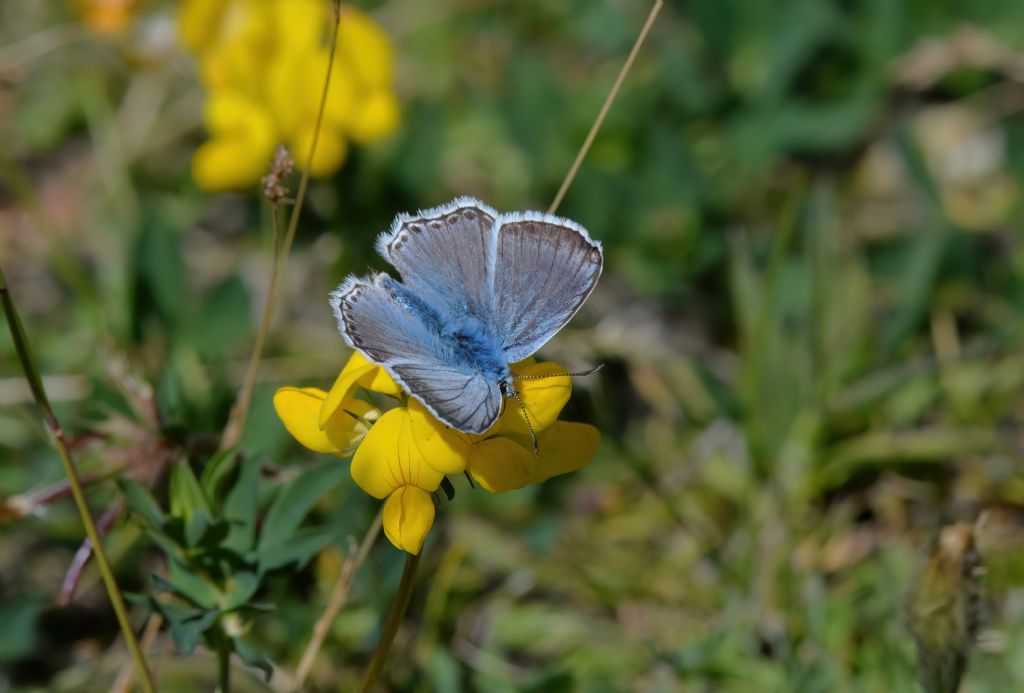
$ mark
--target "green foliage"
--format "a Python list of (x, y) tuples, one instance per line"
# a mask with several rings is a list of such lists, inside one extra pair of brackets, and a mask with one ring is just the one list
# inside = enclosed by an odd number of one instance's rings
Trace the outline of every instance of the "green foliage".
[(269, 679), (273, 668), (263, 654), (243, 638), (256, 614), (273, 607), (252, 601), (267, 579), (280, 570), (300, 568), (338, 537), (336, 532), (326, 528), (300, 528), (312, 508), (340, 482), (345, 471), (340, 465), (323, 464), (303, 471), (288, 483), (271, 488), (271, 499), (260, 524), (260, 508), (267, 503), (259, 494), (260, 462), (225, 451), (210, 459), (198, 480), (186, 461), (175, 462), (170, 476), (169, 511), (164, 512), (146, 488), (139, 483), (125, 478), (118, 481), (128, 507), (143, 525), (146, 536), (164, 551), (170, 569), (166, 578), (152, 573), (152, 593), (144, 600), (167, 621), (172, 637), (182, 653), (189, 654), (202, 642), (215, 651), (237, 654), (246, 663), (262, 670)]
[[(966, 659), (965, 690), (1024, 690), (1024, 470), (1018, 460), (1024, 377), (1024, 120), (1020, 117), (1019, 52), (1024, 46), (1024, 3), (1001, 0), (683, 0), (667, 4), (559, 213), (583, 223), (606, 247), (606, 274), (583, 310), (543, 353), (574, 367), (606, 363), (599, 376), (578, 380), (568, 419), (593, 420), (603, 431), (600, 458), (578, 474), (498, 497), (455, 480), (456, 503), (441, 503), (410, 612), (414, 627), (401, 636), (383, 685), (394, 690), (915, 690), (918, 664), (904, 603), (942, 527), (989, 512), (977, 543), (991, 611)], [(382, 267), (372, 242), (398, 212), (432, 206), (459, 194), (476, 195), (502, 210), (547, 208), (649, 9), (647, 2), (358, 3), (376, 13), (396, 42), (403, 125), (391, 140), (353, 149), (338, 175), (312, 184), (290, 260), (247, 430), (236, 452), (212, 454), (240, 381), (263, 303), (272, 248), (270, 217), (257, 193), (205, 195), (191, 181), (189, 161), (201, 136), (201, 97), (190, 66), (164, 38), (172, 2), (140, 2), (136, 23), (115, 37), (85, 30), (72, 3), (5, 3), (0, 11), (0, 108), (0, 256), (83, 471), (98, 514), (122, 496), (134, 519), (115, 523), (107, 538), (120, 578), (163, 614), (186, 659), (168, 655), (159, 665), (181, 690), (209, 689), (207, 647), (291, 667), (328, 598), (338, 570), (336, 539), (362, 536), (374, 506), (346, 478), (346, 463), (314, 459), (291, 441), (273, 412), (271, 396), (279, 385), (329, 387), (346, 357), (325, 296), (346, 273)], [(0, 688), (75, 690), (113, 683), (114, 631), (86, 571), (73, 608), (50, 607), (81, 531), (68, 504), (60, 499), (19, 510), (61, 478), (52, 449), (21, 396), (11, 342), (0, 328)], [(361, 569), (312, 675), (314, 688), (352, 687), (397, 583), (401, 557), (382, 546)], [(277, 477), (263, 477), (257, 458), (279, 463)], [(164, 557), (159, 578), (149, 576), (155, 550)], [(141, 415), (137, 399), (153, 404), (155, 416)], [(331, 487), (343, 502), (319, 503)], [(278, 607), (260, 619), (262, 601)]]

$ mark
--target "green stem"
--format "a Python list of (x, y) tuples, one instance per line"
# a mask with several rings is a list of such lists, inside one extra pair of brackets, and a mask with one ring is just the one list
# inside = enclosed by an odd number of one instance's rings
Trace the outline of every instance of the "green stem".
[(94, 555), (124, 638), (135, 664), (143, 690), (147, 693), (152, 693), (155, 689), (144, 657), (128, 617), (127, 610), (90, 510), (60, 424), (51, 407), (40, 376), (33, 359), (29, 342), (9, 291), (5, 275), (0, 267), (0, 298), (20, 364), (34, 398), (43, 415), (59, 453), (69, 485), (88, 538), (93, 547)]
[(226, 637), (225, 640), (218, 649), (218, 671), (219, 693), (230, 693), (231, 651), (227, 645)]
[(362, 693), (368, 692), (380, 674), (395, 637), (403, 619), (412, 595), (414, 578), (418, 566), (420, 555), (407, 554), (401, 582), (393, 605), (379, 642), (365, 673), (359, 689)]

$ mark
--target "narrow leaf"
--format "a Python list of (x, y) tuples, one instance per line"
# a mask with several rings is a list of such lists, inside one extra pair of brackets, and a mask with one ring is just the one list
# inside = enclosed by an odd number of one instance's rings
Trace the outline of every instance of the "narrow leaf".
[(233, 638), (232, 641), (235, 651), (246, 663), (261, 670), (265, 677), (266, 681), (269, 681), (273, 673), (273, 666), (267, 658), (253, 646), (240, 638)]
[(135, 480), (120, 478), (117, 482), (130, 510), (142, 517), (152, 528), (160, 528), (164, 521), (164, 514), (156, 501), (145, 486)]
[(259, 542), (260, 550), (287, 542), (316, 503), (339, 483), (348, 474), (344, 465), (328, 463), (312, 467), (293, 480), (275, 499), (267, 514)]
[(300, 568), (337, 537), (337, 531), (333, 529), (321, 528), (299, 530), (280, 543), (260, 549), (258, 558), (261, 572), (271, 571), (285, 566), (294, 563)]
[(171, 513), (176, 517), (183, 518), (187, 526), (199, 511), (205, 511), (207, 515), (212, 515), (210, 504), (196, 478), (187, 462), (183, 460), (173, 465), (171, 476), (170, 491)]

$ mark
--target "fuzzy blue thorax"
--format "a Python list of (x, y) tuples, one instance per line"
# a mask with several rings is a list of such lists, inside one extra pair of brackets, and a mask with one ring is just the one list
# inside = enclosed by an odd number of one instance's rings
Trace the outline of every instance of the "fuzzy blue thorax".
[(439, 355), (446, 364), (454, 366), (470, 366), (493, 382), (503, 382), (509, 377), (510, 372), (506, 358), (498, 340), (491, 336), (485, 324), (476, 318), (468, 315), (457, 317), (451, 316), (423, 300), (403, 284), (388, 277), (386, 283), (389, 292), (439, 338), (445, 346), (445, 353)]

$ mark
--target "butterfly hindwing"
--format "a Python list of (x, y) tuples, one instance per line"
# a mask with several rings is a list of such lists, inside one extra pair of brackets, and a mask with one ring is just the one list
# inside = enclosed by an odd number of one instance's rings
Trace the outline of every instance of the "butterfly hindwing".
[(338, 328), (347, 343), (372, 361), (384, 367), (392, 377), (439, 419), (459, 430), (480, 434), (492, 426), (500, 412), (502, 397), (499, 384), (489, 381), (467, 363), (459, 363), (443, 336), (446, 317), (416, 297), (415, 293), (387, 275), (379, 274), (371, 277), (350, 278), (331, 294), (331, 303), (338, 321)]
[(440, 367), (422, 364), (403, 364), (393, 367), (398, 379), (438, 418), (455, 428), (470, 434), (482, 434), (492, 426), (500, 413), (503, 398), (499, 384), (488, 381), (481, 373), (469, 376), (455, 372), (449, 367)]
[(571, 221), (538, 212), (502, 215), (498, 218), (492, 315), (499, 329), (503, 349), (509, 362), (516, 362), (533, 354), (564, 326), (580, 307), (595, 287), (603, 266), (603, 252), (600, 243), (591, 239), (585, 229)]

